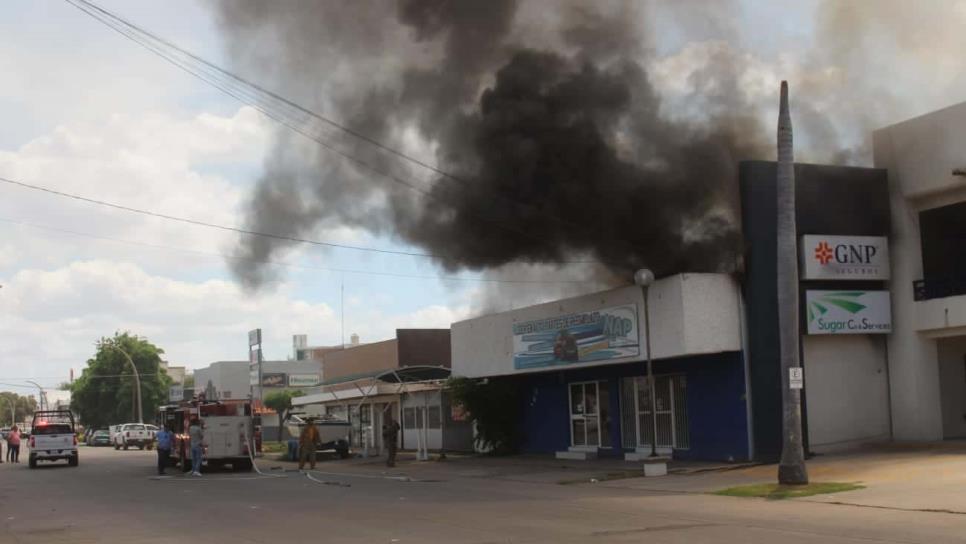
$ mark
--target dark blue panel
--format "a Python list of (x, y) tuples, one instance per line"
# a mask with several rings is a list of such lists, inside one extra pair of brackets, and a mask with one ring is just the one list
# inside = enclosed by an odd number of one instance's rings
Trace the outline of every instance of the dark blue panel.
[[(672, 373), (685, 375), (687, 380), (689, 430), (691, 446), (688, 450), (675, 450), (675, 457), (685, 459), (724, 460), (739, 460), (748, 458), (743, 365), (739, 353), (727, 353), (655, 362), (655, 372), (659, 374)], [(615, 456), (621, 454), (620, 405), (620, 378), (645, 374), (645, 364), (638, 362), (523, 376), (519, 378), (524, 383), (527, 393), (522, 410), (524, 439), (522, 451), (536, 453), (549, 453), (566, 450), (570, 445), (568, 384), (573, 382), (599, 380), (610, 388), (611, 440)]]
[(524, 452), (549, 453), (565, 450), (570, 446), (569, 413), (569, 399), (567, 386), (561, 379), (560, 373), (555, 372), (521, 378), (526, 384), (524, 402), (522, 409), (523, 421), (522, 430), (524, 434), (522, 448)]

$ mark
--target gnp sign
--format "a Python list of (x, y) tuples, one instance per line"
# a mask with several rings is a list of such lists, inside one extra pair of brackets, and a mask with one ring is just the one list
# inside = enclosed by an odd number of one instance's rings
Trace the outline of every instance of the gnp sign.
[(818, 291), (806, 290), (807, 334), (812, 335), (845, 334), (889, 334), (892, 330), (890, 296), (888, 291)]
[(828, 279), (849, 280), (887, 280), (890, 276), (888, 242), (887, 237), (807, 235), (803, 235), (801, 242), (802, 280)]

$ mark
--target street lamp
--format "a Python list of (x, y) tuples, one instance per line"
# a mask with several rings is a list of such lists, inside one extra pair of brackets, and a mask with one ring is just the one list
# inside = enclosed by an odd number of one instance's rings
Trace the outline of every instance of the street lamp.
[(25, 380), (26, 382), (31, 384), (37, 387), (39, 391), (38, 399), (39, 399), (40, 410), (43, 411), (45, 408), (45, 394), (43, 389), (40, 385), (33, 381), (29, 380)]
[(132, 367), (136, 383), (137, 399), (136, 399), (138, 423), (143, 423), (142, 405), (141, 398), (141, 388), (138, 370), (129, 354), (113, 342), (103, 342), (101, 345), (105, 347), (109, 347), (115, 349), (123, 355)]
[(651, 270), (645, 268), (637, 271), (634, 276), (634, 283), (642, 288), (644, 304), (644, 318), (647, 364), (647, 371), (650, 395), (650, 407), (652, 427), (651, 452), (651, 457), (657, 457), (656, 444), (658, 435), (656, 417), (656, 388), (653, 373), (653, 369), (650, 340), (651, 336), (649, 324), (649, 316), (648, 295), (649, 287), (655, 280), (655, 276)]

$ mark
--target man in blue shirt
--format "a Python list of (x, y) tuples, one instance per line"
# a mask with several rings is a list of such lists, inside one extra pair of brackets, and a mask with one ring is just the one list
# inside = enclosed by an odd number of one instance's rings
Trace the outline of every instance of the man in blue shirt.
[(158, 431), (156, 435), (156, 445), (158, 457), (158, 475), (164, 475), (166, 467), (168, 466), (170, 453), (173, 445), (173, 434), (167, 426), (162, 426), (161, 430)]

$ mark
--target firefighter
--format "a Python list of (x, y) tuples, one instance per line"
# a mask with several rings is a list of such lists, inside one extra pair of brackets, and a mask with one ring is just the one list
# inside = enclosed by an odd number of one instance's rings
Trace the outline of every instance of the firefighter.
[(315, 424), (315, 418), (308, 418), (305, 425), (301, 431), (299, 441), (299, 470), (303, 470), (307, 459), (311, 470), (315, 470), (316, 458), (316, 445), (320, 438), (318, 430)]
[(382, 437), (388, 451), (387, 461), (386, 463), (387, 467), (394, 467), (395, 463), (397, 448), (397, 441), (400, 428), (399, 424), (392, 419), (392, 414), (386, 411), (385, 419), (382, 428)]

